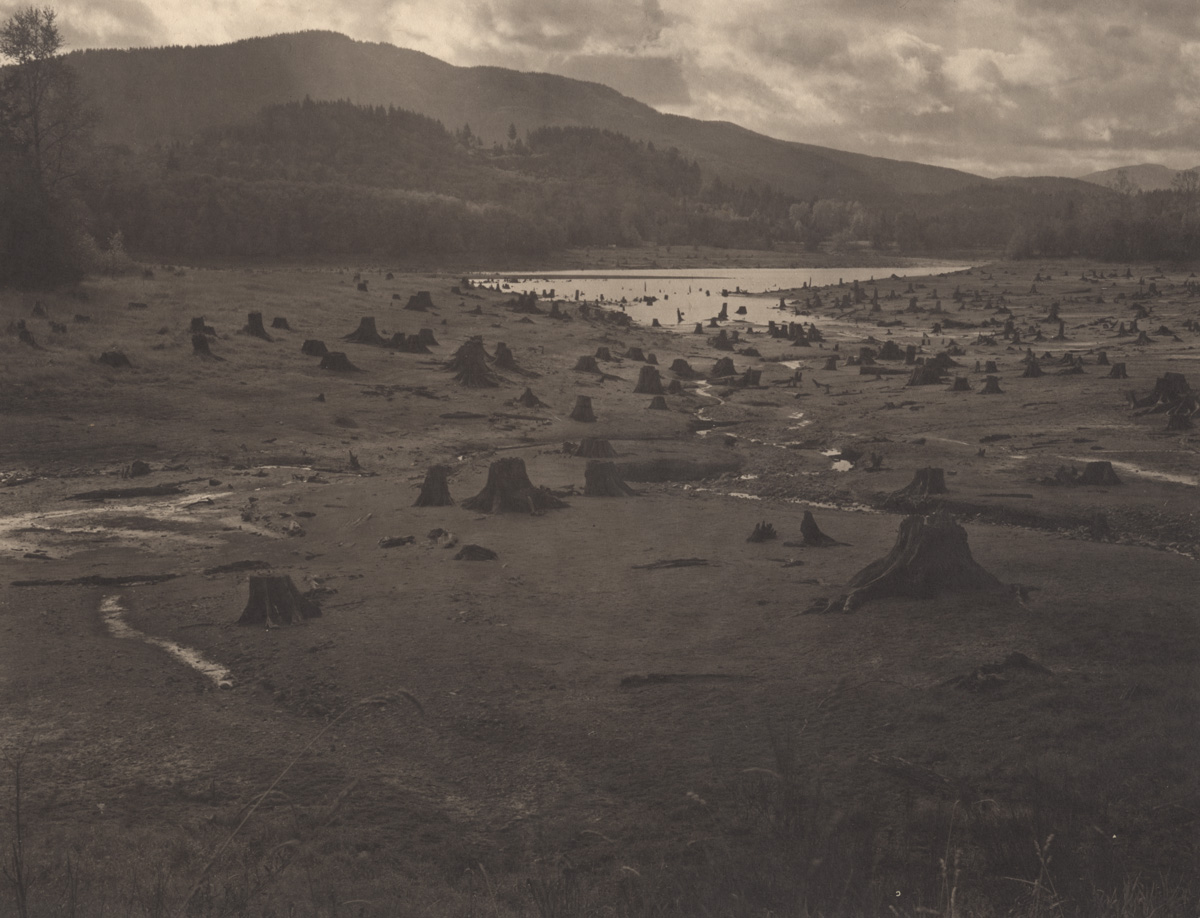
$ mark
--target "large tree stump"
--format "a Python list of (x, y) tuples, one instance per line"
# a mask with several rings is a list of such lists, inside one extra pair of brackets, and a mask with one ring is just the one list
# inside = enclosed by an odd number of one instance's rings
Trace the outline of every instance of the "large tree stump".
[(575, 458), (602, 459), (615, 458), (618, 454), (609, 440), (602, 438), (584, 437), (572, 453)]
[(433, 507), (448, 506), (453, 504), (448, 485), (449, 467), (441, 465), (434, 465), (429, 468), (418, 496), (413, 506), (418, 507)]
[(208, 337), (202, 334), (193, 334), (191, 338), (194, 355), (207, 359), (220, 360), (224, 359), (212, 353)]
[(383, 347), (387, 341), (378, 333), (374, 316), (365, 316), (360, 318), (360, 324), (356, 330), (347, 335), (343, 336), (343, 340), (350, 342)]
[(1109, 366), (1110, 364), (1107, 353), (1106, 351), (1102, 350), (1098, 352), (1097, 359), (1097, 365), (1102, 366)]
[(427, 311), (433, 308), (433, 303), (429, 291), (420, 291), (410, 296), (406, 304), (403, 308), (406, 310), (421, 311)]
[(756, 524), (750, 536), (745, 541), (753, 543), (759, 543), (776, 539), (778, 536), (773, 524), (765, 521)]
[(944, 469), (935, 467), (926, 467), (915, 470), (913, 479), (908, 485), (892, 494), (889, 500), (908, 498), (922, 498), (947, 493)]
[(249, 312), (246, 326), (241, 330), (242, 334), (259, 338), (268, 341), (273, 341), (273, 339), (264, 328), (262, 312)]
[(585, 468), (585, 484), (584, 495), (590, 497), (622, 497), (635, 496), (639, 493), (628, 486), (620, 476), (614, 463), (610, 461), (594, 460), (589, 460)]
[(911, 515), (902, 521), (896, 543), (887, 556), (867, 566), (848, 582), (846, 596), (831, 602), (826, 611), (853, 611), (871, 600), (894, 598), (931, 599), (943, 593), (969, 594), (976, 593), (1002, 594), (1006, 591), (1004, 584), (978, 564), (971, 555), (965, 530), (946, 512), (939, 511), (929, 515)]
[(800, 529), (802, 537), (802, 542), (805, 547), (815, 547), (820, 548), (838, 546), (844, 544), (823, 533), (816, 522), (811, 511), (805, 511)]
[(709, 375), (708, 379), (717, 379), (729, 377), (736, 375), (735, 367), (732, 358), (726, 357), (716, 361)]
[(641, 347), (630, 347), (624, 356), (628, 359), (646, 363), (646, 358)]
[(1125, 362), (1117, 362), (1112, 364), (1108, 377), (1112, 379), (1127, 379), (1128, 377)]
[(1003, 390), (999, 387), (999, 380), (997, 376), (992, 375), (988, 375), (985, 380), (985, 386), (980, 390), (980, 394), (1003, 394)]
[(614, 359), (608, 347), (606, 346), (599, 346), (594, 356), (597, 361), (602, 360), (608, 362), (612, 362)]
[(646, 364), (641, 367), (638, 381), (634, 390), (634, 394), (646, 394), (659, 395), (664, 394), (664, 389), (659, 372), (656, 367)]
[(497, 367), (528, 377), (536, 377), (540, 375), (531, 371), (525, 370), (518, 365), (512, 351), (504, 342), (497, 342), (494, 360)]
[(306, 619), (320, 616), (320, 609), (316, 603), (300, 594), (290, 576), (251, 575), (249, 579), (249, 600), (237, 623), (244, 625), (274, 625), (291, 624)]
[(308, 356), (323, 357), (328, 353), (328, 349), (323, 341), (316, 339), (306, 339), (303, 343), (301, 349), (302, 353)]
[(942, 383), (944, 374), (938, 367), (930, 363), (914, 366), (906, 385), (910, 386), (933, 385)]
[(669, 369), (671, 373), (680, 378), (689, 380), (701, 378), (702, 374), (696, 372), (684, 358), (678, 358), (674, 360)]
[(1022, 378), (1039, 378), (1045, 375), (1036, 357), (1027, 359), (1025, 369), (1022, 374)]
[(215, 329), (211, 326), (207, 325), (203, 316), (193, 317), (190, 321), (189, 332), (193, 335), (205, 335), (215, 337)]
[(712, 345), (715, 349), (727, 351), (734, 351), (734, 345), (725, 329), (721, 329), (717, 337), (713, 340)]
[(353, 372), (358, 371), (358, 368), (350, 362), (347, 356), (344, 352), (331, 352), (326, 353), (322, 358), (318, 369), (340, 372)]
[(682, 383), (679, 379), (673, 379), (667, 386), (667, 394), (678, 395), (683, 394), (684, 390)]
[(467, 388), (490, 388), (499, 386), (499, 380), (487, 365), (488, 357), (482, 339), (478, 337), (472, 337), (461, 345), (446, 365), (446, 369), (455, 372), (455, 380)]
[(831, 355), (826, 358), (823, 369), (827, 371), (836, 371), (838, 368), (838, 357), (835, 355)]
[(277, 329), (290, 331), (291, 329), (288, 321), (286, 317), (274, 317), (270, 326), (274, 329)]
[(593, 410), (591, 397), (582, 395), (578, 395), (576, 401), (575, 405), (569, 416), (571, 420), (587, 423), (595, 422), (597, 420)]
[(417, 337), (420, 342), (427, 347), (434, 347), (439, 346), (439, 342), (437, 341), (431, 328), (426, 328), (419, 329)]
[(602, 373), (594, 356), (581, 356), (574, 367), (574, 370), (581, 372)]
[(972, 391), (967, 377), (963, 376), (956, 376), (948, 391), (957, 392), (965, 392)]
[(524, 460), (515, 456), (491, 462), (486, 484), (479, 494), (462, 502), (461, 506), (468, 510), (487, 513), (508, 512), (539, 514), (546, 510), (567, 507), (566, 503), (556, 497), (546, 488), (533, 486), (528, 476)]
[(647, 407), (648, 410), (669, 410), (668, 404), (663, 396), (655, 396)]
[(1077, 480), (1078, 484), (1086, 485), (1109, 486), (1121, 485), (1123, 483), (1116, 474), (1110, 461), (1093, 461), (1087, 463), (1084, 470)]

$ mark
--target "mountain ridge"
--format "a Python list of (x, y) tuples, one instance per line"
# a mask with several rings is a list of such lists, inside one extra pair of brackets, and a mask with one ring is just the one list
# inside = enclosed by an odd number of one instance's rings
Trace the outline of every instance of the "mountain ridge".
[(310, 98), (402, 107), (439, 120), (453, 130), (467, 123), (484, 142), (501, 141), (511, 123), (521, 132), (544, 126), (587, 126), (612, 130), (658, 145), (675, 146), (713, 174), (741, 183), (761, 182), (796, 196), (873, 200), (889, 199), (897, 195), (943, 193), (990, 181), (982, 177), (942, 167), (864, 155), (769, 137), (729, 122), (705, 121), (659, 112), (604, 85), (550, 74), (525, 72), (492, 66), (458, 67), (421, 52), (384, 43), (359, 41), (334, 32), (310, 31), (247, 39), (223, 45), (76, 51), (68, 55), (100, 114), (98, 134), (102, 140), (139, 147), (184, 140), (200, 131), (249, 118), (266, 105)]

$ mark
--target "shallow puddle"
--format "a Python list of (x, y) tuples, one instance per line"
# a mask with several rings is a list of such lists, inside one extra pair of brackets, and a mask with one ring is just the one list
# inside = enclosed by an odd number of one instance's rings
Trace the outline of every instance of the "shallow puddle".
[(126, 611), (121, 604), (119, 596), (114, 595), (103, 598), (100, 607), (100, 613), (107, 629), (112, 636), (119, 639), (133, 639), (140, 640), (160, 648), (185, 665), (194, 669), (211, 680), (218, 688), (229, 689), (233, 687), (233, 678), (231, 672), (225, 668), (204, 658), (199, 652), (165, 639), (149, 636), (128, 624), (123, 617)]

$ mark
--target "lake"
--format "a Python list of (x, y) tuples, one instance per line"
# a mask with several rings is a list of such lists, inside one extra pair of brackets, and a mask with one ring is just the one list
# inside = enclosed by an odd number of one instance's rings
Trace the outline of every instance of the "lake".
[[(625, 310), (641, 324), (649, 325), (656, 317), (664, 327), (690, 328), (697, 322), (707, 322), (727, 302), (730, 319), (765, 325), (770, 320), (780, 321), (779, 298), (772, 292), (804, 287), (821, 288), (858, 281), (868, 289), (877, 285), (881, 298), (893, 290), (903, 294), (906, 277), (946, 275), (973, 267), (967, 263), (945, 263), (920, 266), (813, 268), (715, 268), (595, 270), (507, 273), (503, 272), (471, 278), (473, 282), (502, 287), (515, 293), (534, 292), (544, 298), (625, 303)], [(745, 306), (746, 314), (737, 315), (738, 308)], [(953, 283), (948, 283), (946, 297), (953, 290)], [(789, 311), (782, 318), (793, 317)]]

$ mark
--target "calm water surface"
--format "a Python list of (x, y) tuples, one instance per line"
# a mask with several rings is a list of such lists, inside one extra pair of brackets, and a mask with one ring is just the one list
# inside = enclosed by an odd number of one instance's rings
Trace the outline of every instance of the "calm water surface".
[[(503, 285), (514, 293), (531, 291), (547, 298), (625, 303), (626, 311), (640, 323), (648, 325), (656, 317), (664, 327), (691, 326), (718, 314), (723, 304), (728, 304), (729, 319), (761, 324), (793, 316), (791, 309), (781, 314), (777, 291), (806, 287), (821, 288), (859, 281), (869, 291), (874, 285), (882, 298), (894, 289), (899, 295), (906, 288), (905, 277), (949, 275), (972, 267), (958, 262), (920, 266), (815, 268), (719, 268), (588, 270), (514, 274), (504, 273), (473, 278), (476, 282)], [(946, 299), (951, 294), (955, 281), (947, 276)], [(745, 315), (736, 313), (740, 306), (746, 309)]]

